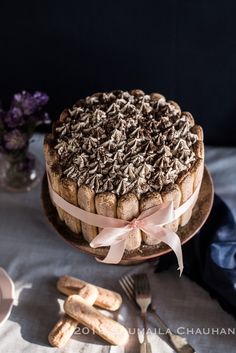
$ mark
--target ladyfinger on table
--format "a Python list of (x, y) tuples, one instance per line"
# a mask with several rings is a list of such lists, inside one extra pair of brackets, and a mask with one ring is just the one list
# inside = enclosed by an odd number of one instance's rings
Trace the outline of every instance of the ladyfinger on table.
[[(51, 331), (48, 336), (49, 343), (53, 346), (60, 347), (64, 346), (73, 334), (78, 324), (78, 321), (65, 314), (60, 318)], [(80, 295), (88, 304), (93, 305), (98, 295), (98, 291), (97, 291), (96, 287), (89, 284), (87, 284), (87, 285), (83, 287), (78, 291), (78, 295)]]
[[(131, 221), (133, 218), (138, 217), (139, 213), (139, 202), (136, 196), (132, 193), (127, 193), (119, 198), (117, 205), (117, 217), (124, 220)], [(126, 248), (128, 251), (133, 250), (140, 247), (142, 239), (141, 232), (139, 229), (134, 229), (128, 233), (128, 236), (126, 242)]]
[(98, 294), (98, 296), (95, 302), (95, 305), (101, 308), (106, 309), (110, 311), (115, 311), (119, 309), (122, 303), (122, 298), (120, 294), (116, 292), (100, 287), (97, 286)]
[[(95, 196), (95, 203), (96, 213), (104, 216), (116, 218), (117, 214), (116, 215), (117, 203), (116, 195), (112, 193), (108, 192), (103, 192), (105, 193), (100, 193)], [(99, 228), (99, 232), (100, 231), (103, 229)]]
[[(59, 186), (60, 195), (62, 198), (76, 206), (78, 205), (77, 200), (77, 185), (76, 181), (73, 180), (68, 178), (61, 178), (60, 187)], [(64, 220), (66, 224), (74, 233), (79, 234), (81, 233), (81, 225), (80, 221), (66, 212), (65, 211), (65, 215)]]
[(48, 336), (48, 340), (51, 346), (57, 347), (60, 348), (64, 346), (71, 337), (73, 334), (78, 324), (78, 321), (74, 319), (67, 315), (63, 315), (58, 321), (55, 325), (51, 331)]
[(64, 304), (64, 309), (67, 314), (76, 320), (80, 323), (87, 327), (98, 335), (111, 344), (116, 345), (123, 346), (128, 342), (129, 336), (128, 332), (124, 326), (117, 322), (105, 316), (101, 313), (95, 308), (87, 303), (83, 298), (78, 295), (70, 295)]
[[(100, 287), (91, 285), (97, 289), (98, 293), (97, 297), (95, 301), (95, 305), (100, 307), (111, 311), (115, 311), (119, 309), (122, 303), (122, 298), (120, 294), (116, 292)], [(77, 278), (65, 275), (59, 279), (57, 283), (57, 287), (59, 291), (66, 295), (79, 294), (80, 294), (82, 289), (86, 287), (88, 283)]]
[[(186, 173), (182, 178), (180, 177), (178, 181), (178, 185), (180, 189), (181, 193), (181, 205), (186, 201), (187, 201), (190, 196), (192, 195), (193, 191), (194, 175), (190, 173)], [(180, 218), (180, 225), (183, 226), (187, 224), (191, 217), (192, 213), (192, 208), (189, 208)]]
[[(95, 193), (90, 187), (86, 185), (83, 185), (79, 187), (77, 196), (78, 206), (84, 210), (92, 213), (96, 213), (95, 208)], [(81, 222), (81, 227), (84, 238), (90, 243), (97, 235), (97, 227), (88, 224), (83, 222)]]
[[(160, 194), (157, 192), (153, 192), (142, 196), (140, 200), (140, 213), (152, 207), (160, 205), (162, 203), (162, 199)], [(154, 241), (150, 237), (149, 235), (143, 232), (142, 233), (142, 238), (144, 242), (148, 245), (155, 245), (159, 243), (160, 242), (157, 238), (156, 241)]]
[[(169, 202), (173, 201), (174, 210), (175, 209), (176, 209), (180, 206), (181, 198), (181, 192), (178, 185), (176, 183), (169, 188), (167, 186), (166, 190), (162, 191), (161, 195), (162, 197), (163, 202)], [(180, 219), (176, 219), (176, 220), (170, 223), (165, 225), (164, 227), (173, 231), (174, 232), (176, 232), (178, 229)]]

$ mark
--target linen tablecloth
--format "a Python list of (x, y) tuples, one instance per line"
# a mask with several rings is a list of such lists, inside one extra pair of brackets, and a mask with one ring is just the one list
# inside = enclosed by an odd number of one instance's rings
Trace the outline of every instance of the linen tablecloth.
[[(61, 352), (65, 353), (78, 352), (94, 353), (119, 352), (124, 352), (123, 348), (111, 347), (101, 340), (83, 330), (74, 335), (65, 347), (60, 349), (50, 347), (47, 340), (47, 335), (57, 320), (62, 309), (64, 297), (56, 290), (56, 282), (58, 277), (65, 274), (69, 274), (105, 287), (120, 291), (118, 280), (123, 274), (131, 274), (144, 270), (149, 272), (151, 281), (154, 301), (157, 305), (159, 314), (169, 325), (172, 330), (177, 330), (182, 333), (194, 347), (198, 353), (234, 353), (236, 349), (236, 323), (233, 317), (224, 311), (216, 300), (212, 299), (207, 292), (184, 276), (179, 279), (177, 270), (153, 274), (153, 263), (146, 263), (135, 266), (117, 266), (98, 263), (91, 257), (81, 253), (63, 241), (49, 225), (43, 213), (40, 201), (40, 186), (28, 193), (13, 194), (0, 192), (0, 266), (6, 269), (14, 281), (16, 288), (16, 297), (13, 309), (9, 319), (0, 329), (0, 353), (36, 353)], [(236, 148), (219, 148), (207, 147), (206, 152), (206, 163), (212, 174), (216, 191), (228, 204), (236, 217)], [(124, 303), (120, 311), (114, 316), (129, 329), (131, 334), (130, 342), (124, 350), (129, 353), (133, 353), (138, 351), (136, 328), (142, 328), (142, 323), (135, 307), (123, 295)], [(153, 352), (173, 352), (155, 333), (156, 321), (150, 317), (149, 323)], [(35, 140), (32, 144), (32, 150), (43, 163), (42, 144), (42, 135), (36, 135)]]

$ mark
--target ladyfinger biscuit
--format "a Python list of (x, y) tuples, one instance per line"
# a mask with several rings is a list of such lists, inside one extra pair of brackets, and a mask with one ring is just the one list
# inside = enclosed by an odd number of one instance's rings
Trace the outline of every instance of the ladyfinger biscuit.
[(128, 332), (124, 326), (117, 322), (105, 316), (101, 313), (95, 308), (87, 303), (83, 298), (78, 295), (70, 295), (64, 304), (64, 309), (67, 314), (94, 332), (108, 342), (114, 345), (124, 346), (128, 342), (129, 336)]
[[(49, 134), (45, 136), (44, 143), (44, 153), (46, 165), (46, 169), (48, 177), (52, 186), (53, 190), (59, 194), (60, 181), (61, 171), (59, 166), (57, 162), (57, 154), (55, 150), (53, 149), (52, 144), (53, 134)], [(61, 208), (56, 205), (54, 205), (56, 208), (60, 219), (64, 221), (64, 217), (65, 213)]]
[(95, 302), (95, 305), (102, 308), (112, 311), (115, 311), (119, 309), (122, 303), (122, 298), (119, 293), (100, 287), (96, 287), (98, 291), (98, 296)]
[[(78, 190), (77, 201), (78, 199), (78, 206), (84, 210), (92, 213), (96, 213), (95, 210), (95, 193), (90, 187), (86, 185), (82, 185)], [(90, 243), (96, 236), (97, 234), (97, 227), (88, 224), (83, 222), (81, 222), (81, 227), (84, 238)]]
[(150, 98), (151, 96), (151, 100), (155, 101), (159, 104), (157, 105), (165, 104), (166, 100), (164, 96), (162, 94), (156, 93), (151, 93)]
[[(132, 193), (127, 193), (119, 198), (117, 205), (117, 217), (124, 220), (131, 221), (131, 220), (139, 215), (139, 202), (136, 196)], [(129, 232), (126, 241), (126, 247), (125, 247), (128, 251), (133, 250), (140, 247), (142, 239), (141, 232), (139, 229), (134, 229)]]
[(52, 146), (53, 139), (53, 135), (51, 134), (47, 134), (44, 139), (44, 144), (43, 144), (45, 160), (48, 166), (51, 166), (52, 160), (50, 157), (52, 149), (51, 144)]
[[(60, 196), (69, 202), (76, 206), (77, 206), (77, 182), (69, 178), (61, 178), (60, 183), (59, 192), (60, 190)], [(73, 232), (77, 234), (81, 233), (81, 224), (79, 220), (69, 214), (65, 212), (64, 220), (66, 224)]]
[[(95, 206), (97, 214), (109, 217), (117, 218), (116, 217), (117, 200), (115, 194), (108, 192), (104, 192), (106, 193), (100, 193), (95, 196)], [(102, 229), (100, 228), (99, 230), (101, 231)]]
[[(78, 321), (74, 319), (67, 315), (64, 315), (55, 325), (51, 331), (48, 336), (49, 343), (53, 346), (60, 347), (64, 346), (65, 344), (70, 338), (73, 334), (78, 324)], [(93, 305), (98, 295), (98, 291), (95, 286), (93, 286), (89, 284), (88, 284), (84, 286), (78, 291), (78, 293), (88, 304)]]
[(179, 113), (177, 114), (181, 114), (181, 109), (179, 105), (179, 104), (172, 100), (170, 100), (166, 102), (171, 105), (173, 108), (174, 106), (174, 110), (176, 114)]
[[(58, 165), (54, 165), (50, 168), (49, 175), (49, 176), (52, 188), (57, 194), (60, 194), (60, 181), (61, 171), (59, 166)], [(60, 219), (63, 221), (66, 219), (66, 212), (61, 208), (55, 204), (54, 205), (56, 208)]]
[[(175, 208), (176, 210), (179, 206), (181, 201), (181, 192), (177, 184), (175, 184), (168, 188), (161, 193), (162, 198), (163, 202), (168, 202), (173, 201), (174, 210)], [(171, 230), (175, 232), (178, 230), (179, 223), (180, 219), (176, 219), (176, 220), (170, 223), (165, 225), (166, 228)]]
[[(202, 180), (203, 176), (204, 168), (204, 160), (202, 159), (197, 159), (194, 164), (190, 170), (191, 175), (193, 176), (193, 192), (196, 190), (199, 185), (201, 185)], [(197, 198), (196, 200), (191, 207), (191, 209), (192, 211), (197, 201)]]
[(204, 145), (203, 141), (198, 140), (193, 146), (193, 150), (197, 157), (201, 159), (204, 159)]
[(133, 89), (135, 90), (131, 90), (130, 93), (135, 96), (137, 97), (144, 96), (145, 95), (144, 91), (143, 91), (139, 89)]
[(205, 156), (203, 139), (204, 137), (203, 133), (203, 129), (199, 125), (195, 125), (190, 131), (198, 135), (198, 139), (194, 145), (193, 146), (193, 150), (196, 155), (198, 158), (198, 159), (193, 166), (193, 170), (194, 168), (196, 172), (195, 174), (197, 175), (195, 178), (195, 184), (198, 184), (199, 181), (200, 183), (203, 175), (204, 166), (204, 162)]
[(50, 344), (52, 346), (60, 348), (64, 346), (71, 337), (73, 334), (78, 324), (78, 321), (74, 319), (67, 315), (63, 315), (58, 321), (55, 325), (51, 331), (48, 336), (48, 340)]
[(200, 158), (198, 158), (194, 164), (190, 171), (191, 173), (192, 175), (193, 173), (194, 178), (193, 191), (195, 191), (197, 187), (201, 184), (204, 170), (204, 160)]
[(189, 126), (193, 128), (195, 125), (195, 121), (191, 113), (189, 112), (183, 111), (185, 112), (182, 112), (181, 116), (185, 116), (186, 117), (189, 124)]
[(203, 141), (204, 139), (204, 135), (203, 130), (201, 126), (196, 124), (197, 125), (195, 125), (191, 128), (191, 132), (195, 134), (197, 134), (198, 138), (199, 141)]
[(197, 134), (198, 138), (197, 142), (193, 145), (193, 150), (197, 157), (197, 159), (195, 163), (192, 168), (192, 170), (194, 174), (194, 190), (195, 190), (197, 186), (201, 183), (203, 175), (204, 169), (204, 164), (205, 156), (203, 138), (204, 138), (203, 134), (203, 130), (200, 125), (196, 125), (190, 130), (196, 134)]
[[(97, 289), (98, 293), (97, 297), (94, 304), (100, 307), (111, 311), (115, 311), (119, 309), (122, 303), (122, 298), (119, 293), (100, 287), (92, 285), (90, 285)], [(79, 294), (80, 294), (82, 289), (86, 287), (88, 283), (77, 278), (65, 275), (59, 279), (57, 283), (57, 287), (59, 291), (66, 295)]]
[[(140, 200), (140, 213), (152, 207), (160, 205), (162, 203), (162, 199), (160, 194), (156, 192), (152, 192), (142, 196)], [(144, 242), (148, 245), (154, 245), (159, 243), (160, 242), (157, 238), (156, 241), (154, 241), (150, 237), (149, 235), (143, 232), (142, 233), (142, 238)]]
[[(194, 178), (193, 174), (189, 173), (187, 173), (181, 178), (179, 178), (178, 185), (181, 191), (181, 205), (186, 201), (187, 201), (190, 196), (191, 196), (193, 192), (193, 188)], [(187, 224), (191, 217), (192, 213), (192, 208), (191, 208), (188, 210), (181, 216), (180, 221), (180, 225), (183, 226)]]
[(67, 117), (71, 116), (69, 114), (69, 113), (68, 109), (64, 109), (60, 115), (59, 119), (61, 123), (62, 122), (65, 121)]
[(93, 305), (96, 301), (98, 297), (98, 290), (95, 286), (88, 283), (87, 283), (76, 293), (79, 295), (84, 299), (85, 299), (88, 304)]

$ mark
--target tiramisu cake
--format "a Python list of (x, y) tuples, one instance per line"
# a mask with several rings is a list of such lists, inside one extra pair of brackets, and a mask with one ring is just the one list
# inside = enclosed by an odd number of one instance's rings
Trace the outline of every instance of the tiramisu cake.
[[(107, 93), (98, 93), (80, 100), (71, 108), (63, 111), (58, 121), (54, 124), (52, 134), (46, 135), (44, 147), (48, 173), (53, 190), (67, 201), (87, 211), (98, 214), (127, 220), (131, 220), (139, 215), (142, 211), (166, 201), (172, 201), (176, 209), (191, 196), (201, 182), (203, 174), (204, 162), (204, 149), (202, 128), (196, 124), (190, 112), (182, 112), (178, 104), (173, 101), (168, 101), (161, 95), (157, 93), (147, 94), (140, 90), (131, 91), (115, 91)], [(71, 231), (90, 242), (95, 238), (99, 231), (97, 227), (81, 222), (56, 206), (59, 217)], [(129, 234), (126, 244), (126, 250), (131, 251), (140, 247), (142, 242), (148, 245), (159, 243), (138, 229), (134, 229)], [(192, 206), (180, 218), (165, 226), (177, 232), (179, 227), (186, 225), (192, 215)]]

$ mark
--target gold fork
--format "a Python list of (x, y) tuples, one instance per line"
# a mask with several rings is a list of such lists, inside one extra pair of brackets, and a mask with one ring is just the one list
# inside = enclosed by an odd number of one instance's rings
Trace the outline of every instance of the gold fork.
[[(172, 347), (173, 348), (174, 348), (177, 353), (195, 353), (195, 351), (191, 345), (189, 345), (185, 338), (182, 337), (171, 331), (166, 324), (157, 313), (155, 308), (153, 307), (151, 301), (148, 307), (148, 311), (150, 311), (156, 318), (164, 329), (167, 337)], [(121, 286), (121, 287), (126, 295), (130, 301), (134, 302), (136, 301), (135, 296), (135, 280), (131, 275), (127, 275), (120, 278), (119, 282)]]

